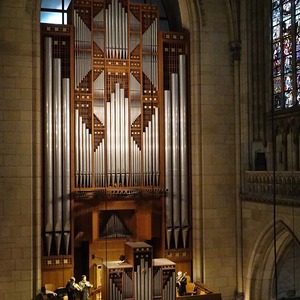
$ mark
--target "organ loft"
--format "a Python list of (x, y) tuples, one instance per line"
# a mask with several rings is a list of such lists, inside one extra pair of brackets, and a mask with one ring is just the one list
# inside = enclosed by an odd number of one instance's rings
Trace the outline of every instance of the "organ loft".
[[(43, 91), (44, 180), (43, 187), (43, 227), (42, 282), (53, 282), (58, 286), (64, 286), (71, 276), (78, 278), (85, 273), (104, 299), (175, 299), (175, 273), (180, 269), (192, 276), (191, 213), (189, 189), (189, 139), (187, 135), (189, 124), (189, 35), (185, 32), (164, 32), (159, 25), (159, 7), (153, 4), (135, 3), (125, 0), (75, 0), (70, 3), (63, 25), (41, 24)], [(120, 256), (125, 256), (123, 265), (114, 265)]]

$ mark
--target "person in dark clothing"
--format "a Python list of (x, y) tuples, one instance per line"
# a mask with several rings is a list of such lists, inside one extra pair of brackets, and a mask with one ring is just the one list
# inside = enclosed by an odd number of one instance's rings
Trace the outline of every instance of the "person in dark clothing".
[(68, 300), (76, 300), (76, 292), (79, 288), (78, 284), (74, 281), (76, 281), (74, 277), (71, 277), (67, 284), (66, 283), (66, 288), (68, 296)]
[(179, 297), (180, 296), (182, 296), (186, 294), (186, 289), (187, 279), (185, 275), (186, 274), (183, 274), (180, 270), (177, 274), (176, 280), (176, 284)]

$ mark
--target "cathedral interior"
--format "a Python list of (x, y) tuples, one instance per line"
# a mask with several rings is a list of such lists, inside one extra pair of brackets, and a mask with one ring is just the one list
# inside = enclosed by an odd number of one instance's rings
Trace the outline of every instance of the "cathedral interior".
[[(79, 282), (84, 274), (92, 285), (89, 289), (89, 298), (82, 298), (78, 290), (78, 299), (105, 300), (197, 300), (259, 300), (300, 299), (300, 4), (299, 0), (28, 0), (17, 1), (0, 1), (0, 135), (1, 145), (0, 250), (0, 299), (40, 299), (42, 288), (56, 293), (55, 299), (67, 299), (66, 284), (72, 276)], [(179, 272), (187, 278), (186, 292), (179, 292)]]

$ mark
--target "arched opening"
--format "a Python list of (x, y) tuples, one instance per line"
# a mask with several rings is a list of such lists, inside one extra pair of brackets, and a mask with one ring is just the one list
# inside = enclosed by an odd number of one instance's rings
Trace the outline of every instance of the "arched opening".
[[(295, 254), (300, 251), (299, 243), (291, 229), (282, 221), (277, 221), (275, 228), (275, 234), (272, 225), (267, 226), (257, 240), (253, 250), (253, 254), (250, 260), (251, 264), (248, 269), (247, 276), (247, 282), (245, 292), (245, 299), (255, 299), (259, 300), (270, 299), (275, 299), (277, 293), (278, 298), (276, 299), (283, 299), (288, 298), (291, 293), (297, 288), (297, 284), (294, 280), (299, 272), (299, 262), (295, 263)], [(274, 240), (276, 239), (277, 276), (275, 273)], [(292, 279), (287, 283), (286, 279)], [(291, 269), (291, 264), (294, 268)], [(277, 292), (275, 290), (277, 285)]]

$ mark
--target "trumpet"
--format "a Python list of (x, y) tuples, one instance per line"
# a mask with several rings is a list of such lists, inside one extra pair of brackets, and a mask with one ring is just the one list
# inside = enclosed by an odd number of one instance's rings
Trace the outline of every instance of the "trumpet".
[(81, 291), (83, 290), (81, 286), (80, 288), (80, 285), (76, 283), (73, 284), (76, 290)]

